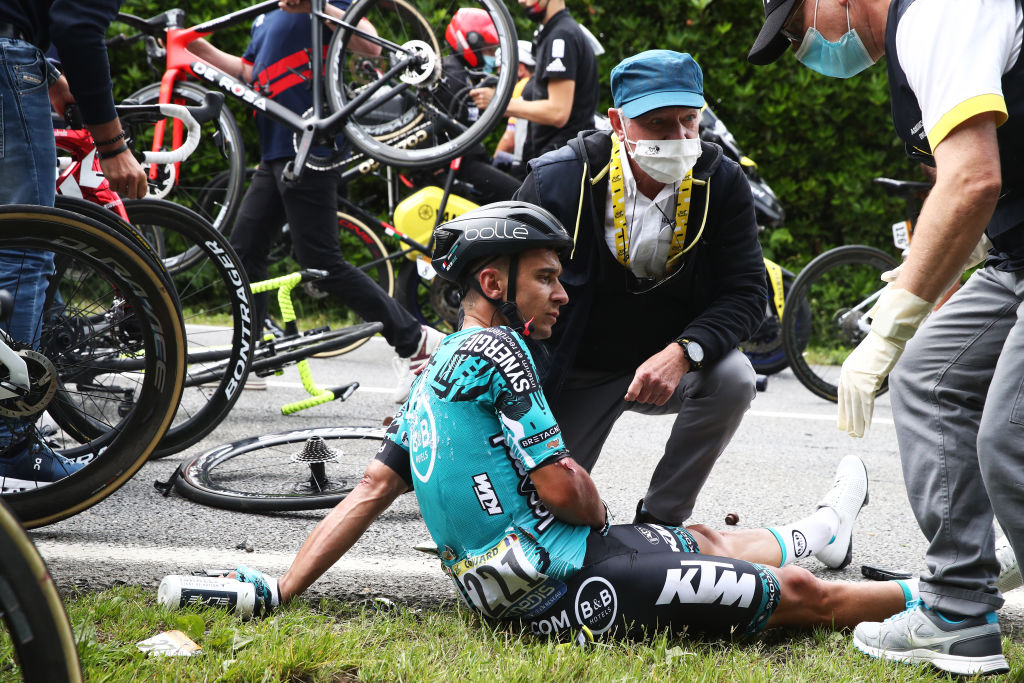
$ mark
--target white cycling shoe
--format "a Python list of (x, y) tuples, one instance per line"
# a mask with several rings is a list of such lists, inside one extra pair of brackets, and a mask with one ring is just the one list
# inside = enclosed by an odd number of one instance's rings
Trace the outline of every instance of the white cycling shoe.
[(832, 569), (841, 569), (847, 566), (852, 558), (852, 531), (857, 516), (863, 506), (867, 505), (869, 499), (867, 474), (865, 466), (859, 458), (849, 454), (840, 461), (833, 486), (819, 503), (818, 508), (829, 507), (835, 510), (839, 518), (839, 527), (830, 544), (814, 555), (816, 558)]

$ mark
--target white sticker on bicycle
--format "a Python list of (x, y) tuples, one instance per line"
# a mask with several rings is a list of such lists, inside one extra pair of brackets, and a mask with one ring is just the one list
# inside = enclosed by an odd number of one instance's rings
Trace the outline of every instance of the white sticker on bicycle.
[(903, 250), (909, 248), (910, 242), (910, 226), (909, 221), (903, 221), (892, 224), (893, 241), (895, 248)]
[(451, 576), (457, 581), (470, 605), (488, 617), (495, 618), (519, 616), (528, 617), (539, 614), (549, 608), (566, 590), (565, 584), (539, 571), (528, 558), (516, 534), (512, 533), (484, 553), (461, 560), (449, 568)]

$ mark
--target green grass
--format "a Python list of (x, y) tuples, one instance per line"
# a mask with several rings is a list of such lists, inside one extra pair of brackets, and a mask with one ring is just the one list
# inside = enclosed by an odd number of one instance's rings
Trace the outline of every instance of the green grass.
[[(315, 604), (299, 600), (264, 621), (242, 622), (220, 610), (170, 611), (155, 604), (155, 590), (124, 587), (102, 592), (69, 594), (65, 601), (77, 638), (86, 681), (548, 681), (734, 681), (774, 683), (778, 681), (949, 681), (930, 668), (885, 663), (869, 659), (855, 650), (847, 634), (821, 630), (812, 632), (773, 632), (756, 639), (736, 642), (705, 642), (660, 636), (650, 643), (617, 643), (581, 649), (489, 627), (467, 611), (444, 605), (419, 609), (407, 608), (378, 612), (365, 605), (325, 600)], [(135, 644), (170, 628), (185, 631), (202, 647), (202, 654), (191, 657), (146, 657)], [(12, 669), (9, 639), (0, 637), (0, 680), (18, 680)], [(1005, 638), (1006, 655), (1014, 671), (1024, 671), (1024, 648), (1020, 642)]]

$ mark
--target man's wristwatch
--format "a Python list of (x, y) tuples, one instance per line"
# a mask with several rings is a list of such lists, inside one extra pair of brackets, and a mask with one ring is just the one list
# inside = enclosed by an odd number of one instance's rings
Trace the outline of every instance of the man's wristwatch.
[(673, 340), (682, 347), (684, 355), (689, 363), (691, 370), (697, 371), (702, 368), (704, 359), (704, 351), (702, 346), (698, 342), (681, 337)]

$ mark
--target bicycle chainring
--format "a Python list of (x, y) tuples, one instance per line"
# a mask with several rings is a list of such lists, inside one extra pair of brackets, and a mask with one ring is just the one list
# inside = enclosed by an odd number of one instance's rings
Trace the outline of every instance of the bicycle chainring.
[[(11, 418), (30, 418), (38, 415), (46, 409), (56, 392), (58, 385), (58, 374), (54, 365), (44, 354), (28, 349), (21, 349), (16, 352), (26, 363), (29, 376), (29, 390), (27, 395), (23, 396), (0, 399), (0, 416)], [(9, 380), (9, 371), (0, 365), (0, 380), (4, 381)]]
[(149, 178), (150, 164), (146, 163), (141, 165), (147, 175), (148, 185), (146, 197), (149, 198), (162, 199), (166, 198), (175, 187), (177, 179), (177, 167), (173, 164), (158, 164), (157, 169), (156, 178)]

